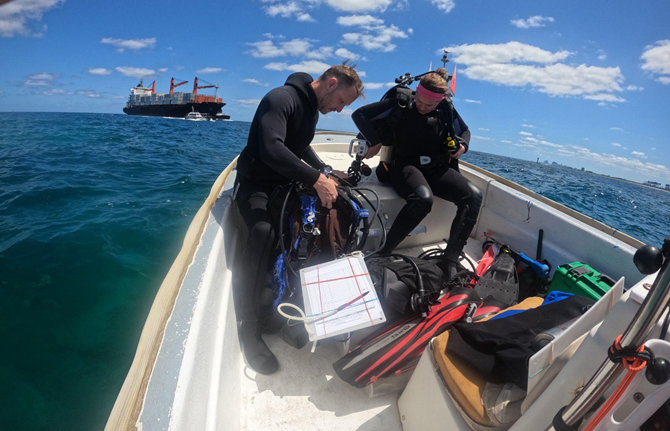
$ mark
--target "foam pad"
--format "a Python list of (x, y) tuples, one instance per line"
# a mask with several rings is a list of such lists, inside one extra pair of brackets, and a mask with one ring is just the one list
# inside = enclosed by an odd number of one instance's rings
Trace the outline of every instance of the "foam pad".
[[(486, 426), (494, 426), (488, 418), (481, 400), (482, 394), (486, 385), (486, 379), (478, 373), (466, 362), (450, 356), (446, 353), (450, 330), (436, 337), (433, 341), (434, 357), (447, 388), (461, 408), (474, 422)], [(530, 297), (520, 303), (501, 311), (536, 308), (545, 300), (541, 297)], [(481, 321), (487, 320), (495, 316), (491, 316)]]

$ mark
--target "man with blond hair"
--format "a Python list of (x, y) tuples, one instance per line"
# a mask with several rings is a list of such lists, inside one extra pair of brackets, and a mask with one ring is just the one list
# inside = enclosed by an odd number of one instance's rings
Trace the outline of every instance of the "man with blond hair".
[(277, 186), (286, 185), (295, 180), (314, 187), (323, 206), (329, 209), (337, 198), (336, 183), (321, 172), (325, 166), (310, 146), (314, 136), (319, 113), (340, 112), (362, 95), (363, 85), (354, 68), (345, 64), (331, 67), (316, 80), (306, 73), (298, 72), (289, 76), (284, 86), (273, 89), (262, 99), (251, 124), (247, 145), (240, 155), (237, 165), (238, 190), (235, 198), (242, 216), (249, 230), (249, 234), (241, 260), (237, 264), (233, 281), (233, 290), (241, 347), (247, 365), (258, 373), (271, 374), (278, 370), (278, 362), (261, 337), (263, 326), (259, 323), (260, 297), (270, 266), (270, 254), (276, 243), (272, 217), (268, 211), (269, 198)]

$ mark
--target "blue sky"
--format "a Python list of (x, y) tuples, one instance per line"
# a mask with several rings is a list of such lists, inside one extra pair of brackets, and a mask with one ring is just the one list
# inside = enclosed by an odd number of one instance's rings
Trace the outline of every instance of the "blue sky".
[(670, 94), (670, 1), (588, 1), (340, 0), (148, 1), (0, 0), (0, 77), (0, 111), (36, 111), (121, 113), (130, 88), (143, 76), (148, 86), (155, 78), (158, 92), (168, 92), (171, 77), (192, 81), (194, 76), (220, 85), (219, 94), (227, 104), (223, 110), (237, 120), (250, 122), (259, 100), (271, 88), (281, 85), (291, 71), (306, 71), (316, 76), (331, 64), (354, 57), (366, 85), (366, 97), (341, 113), (321, 116), (319, 128), (354, 131), (349, 114), (360, 104), (378, 100), (395, 77), (407, 72), (418, 74), (438, 65), (443, 47), (453, 52), (448, 68), (458, 67), (455, 105), (473, 132), (472, 149), (530, 160), (538, 158), (634, 180), (670, 183), (670, 123), (668, 117)]

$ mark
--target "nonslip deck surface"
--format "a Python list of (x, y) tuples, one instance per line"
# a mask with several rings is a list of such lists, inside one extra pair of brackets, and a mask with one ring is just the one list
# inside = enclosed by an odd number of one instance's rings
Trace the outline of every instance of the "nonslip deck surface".
[[(333, 339), (324, 340), (317, 347), (314, 353), (310, 352), (311, 344), (300, 350), (293, 349), (276, 335), (265, 335), (264, 339), (280, 362), (279, 372), (269, 376), (259, 375), (243, 365), (242, 391), (242, 429), (249, 430), (323, 431), (327, 430), (348, 431), (401, 431), (401, 426), (396, 403), (399, 392), (370, 398), (366, 390), (353, 388), (335, 375), (332, 364), (341, 357), (340, 342)], [(471, 238), (466, 247), (466, 255), (474, 262), (481, 257), (481, 242)], [(414, 247), (400, 251), (407, 254), (415, 255), (432, 247)]]

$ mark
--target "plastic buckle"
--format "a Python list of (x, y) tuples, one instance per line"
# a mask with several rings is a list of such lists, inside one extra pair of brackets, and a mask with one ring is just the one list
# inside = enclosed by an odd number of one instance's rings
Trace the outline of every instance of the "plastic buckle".
[(419, 159), (421, 165), (425, 165), (430, 164), (432, 160), (431, 157), (427, 156), (420, 156)]

